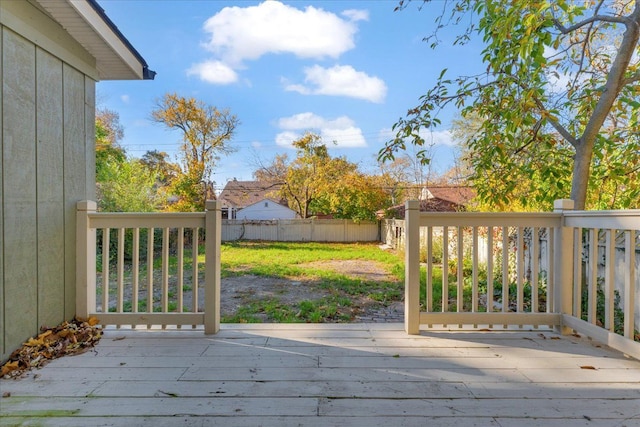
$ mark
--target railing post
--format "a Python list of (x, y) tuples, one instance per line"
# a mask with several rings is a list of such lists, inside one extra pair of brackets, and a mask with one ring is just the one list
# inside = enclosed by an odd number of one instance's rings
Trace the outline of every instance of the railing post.
[(214, 334), (218, 332), (220, 328), (220, 269), (221, 261), (220, 257), (221, 247), (221, 202), (208, 200), (205, 205), (205, 283), (204, 312), (205, 334)]
[[(571, 316), (573, 304), (573, 284), (574, 242), (573, 229), (565, 226), (565, 218), (563, 214), (560, 219), (560, 224), (554, 228), (554, 255), (553, 260), (554, 282), (553, 286), (554, 292), (554, 303), (553, 312)], [(570, 211), (574, 209), (574, 201), (569, 199), (562, 199), (554, 201), (554, 212), (562, 214), (566, 211)], [(571, 333), (570, 329), (562, 325), (556, 329), (559, 333), (566, 334)]]
[(76, 303), (76, 316), (84, 318), (88, 318), (90, 313), (96, 311), (96, 232), (95, 228), (90, 228), (89, 214), (96, 212), (97, 206), (96, 202), (85, 200), (77, 203), (76, 208)]
[(420, 222), (419, 201), (407, 201), (405, 205), (405, 226), (404, 228), (405, 250), (405, 331), (409, 334), (419, 334), (419, 329), (420, 303), (419, 299), (420, 273), (419, 257), (420, 241)]

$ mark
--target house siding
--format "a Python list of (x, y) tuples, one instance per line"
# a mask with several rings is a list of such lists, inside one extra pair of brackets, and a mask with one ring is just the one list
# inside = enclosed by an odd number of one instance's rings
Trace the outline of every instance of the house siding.
[(239, 210), (236, 215), (236, 219), (257, 220), (290, 219), (296, 218), (296, 212), (272, 200), (265, 199)]
[[(0, 358), (3, 362), (24, 340), (38, 333), (42, 325), (51, 326), (73, 317), (75, 313), (75, 202), (93, 197), (95, 184), (94, 142), (95, 100), (95, 80), (68, 63), (70, 52), (83, 52), (77, 43), (59, 33), (53, 38), (64, 45), (65, 60), (48, 48), (52, 38), (43, 41), (45, 48), (32, 36), (42, 29), (60, 27), (28, 2), (3, 2), (0, 17), (0, 74), (1, 80), (0, 133), (0, 283)], [(87, 55), (85, 51), (73, 61), (87, 67)], [(37, 16), (36, 20), (18, 21), (20, 16)]]

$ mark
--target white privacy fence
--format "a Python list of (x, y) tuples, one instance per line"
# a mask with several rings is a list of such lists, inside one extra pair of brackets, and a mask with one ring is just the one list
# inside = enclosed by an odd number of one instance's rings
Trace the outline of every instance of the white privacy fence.
[(403, 243), (406, 264), (405, 321), (407, 332), (416, 334), (420, 328), (437, 326), (456, 327), (467, 325), (478, 327), (526, 327), (549, 326), (580, 331), (640, 358), (640, 344), (634, 341), (638, 326), (640, 275), (637, 270), (640, 259), (640, 211), (574, 212), (566, 209), (571, 201), (558, 201), (557, 210), (552, 213), (420, 213), (417, 202), (408, 202), (406, 208), (406, 223), (395, 221), (383, 224), (383, 234)]
[[(207, 202), (205, 213), (97, 213), (95, 201), (82, 201), (77, 206), (77, 270), (76, 311), (78, 316), (84, 317), (95, 316), (104, 325), (132, 325), (189, 326), (204, 325), (206, 334), (215, 333), (219, 330), (220, 316), (220, 237), (221, 215), (219, 202)], [(204, 265), (204, 287), (199, 287), (200, 265)], [(198, 245), (202, 235), (206, 246), (203, 254), (198, 254)], [(204, 254), (204, 262), (198, 260)]]
[(359, 222), (343, 219), (289, 219), (287, 220), (222, 220), (222, 241), (249, 240), (308, 242), (363, 242), (380, 241), (379, 223), (366, 221)]

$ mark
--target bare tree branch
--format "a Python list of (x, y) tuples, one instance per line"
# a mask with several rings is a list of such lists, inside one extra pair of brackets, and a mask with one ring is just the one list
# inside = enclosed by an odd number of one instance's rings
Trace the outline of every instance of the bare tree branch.
[(580, 28), (595, 22), (599, 22), (620, 23), (625, 25), (629, 25), (632, 21), (629, 17), (619, 16), (597, 15), (588, 18), (571, 26), (566, 27), (555, 17), (552, 18), (554, 24), (557, 29), (563, 34), (568, 34), (575, 31)]

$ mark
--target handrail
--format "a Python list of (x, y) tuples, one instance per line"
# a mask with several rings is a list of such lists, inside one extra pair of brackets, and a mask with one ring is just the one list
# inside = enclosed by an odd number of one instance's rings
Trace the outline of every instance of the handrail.
[[(573, 211), (573, 202), (569, 200), (556, 201), (554, 212), (536, 213), (420, 212), (418, 201), (406, 202), (404, 222), (394, 221), (389, 237), (403, 243), (405, 254), (405, 330), (413, 334), (436, 325), (454, 326), (496, 327), (552, 326), (564, 333), (578, 330), (640, 359), (640, 342), (633, 341), (640, 326), (635, 314), (640, 311), (639, 291), (640, 275), (635, 265), (640, 255), (640, 210), (612, 211)], [(435, 270), (442, 271), (442, 284), (434, 282)], [(433, 262), (434, 254), (443, 259), (440, 265)], [(442, 295), (441, 301), (433, 296), (439, 291)], [(422, 273), (419, 266), (421, 261), (425, 263)], [(493, 304), (500, 304), (500, 309), (494, 310)]]
[[(96, 212), (96, 203), (92, 201), (82, 201), (77, 204), (77, 268), (76, 313), (82, 317), (96, 316), (102, 324), (119, 325), (160, 325), (164, 327), (170, 325), (187, 326), (204, 325), (205, 334), (217, 333), (220, 326), (220, 271), (221, 205), (219, 201), (206, 201), (206, 212), (194, 213), (112, 213)], [(192, 312), (183, 312), (184, 264), (184, 235), (186, 229), (192, 229), (192, 263), (191, 280)], [(204, 312), (198, 306), (198, 229), (206, 233), (205, 245)], [(160, 284), (154, 278), (154, 252), (156, 235), (162, 240)], [(98, 243), (96, 239), (97, 230), (102, 230), (102, 262), (101, 283), (98, 288), (96, 264)], [(171, 232), (176, 236), (175, 250), (177, 259), (175, 278), (169, 271), (169, 249)], [(146, 230), (146, 244), (147, 256), (144, 265), (140, 261), (140, 230)], [(140, 284), (140, 267), (146, 267), (146, 283)], [(169, 293), (176, 293), (175, 309), (170, 308)], [(139, 295), (146, 296), (146, 307), (139, 309)], [(125, 262), (125, 247), (131, 249), (131, 263)], [(110, 240), (111, 230), (117, 230), (115, 243)], [(126, 229), (130, 234), (132, 243), (125, 243)], [(114, 260), (110, 249), (113, 243), (117, 248)], [(97, 303), (98, 289), (101, 293), (100, 310)], [(115, 282), (115, 294), (110, 296), (112, 283)], [(115, 279), (111, 273), (111, 263), (115, 266)], [(170, 283), (173, 279), (175, 291), (170, 292)], [(162, 234), (154, 235), (155, 229), (162, 229)], [(130, 300), (125, 295), (125, 287), (131, 295)], [(155, 293), (158, 289), (161, 293), (157, 299)], [(130, 308), (124, 309), (125, 303), (130, 304)]]

